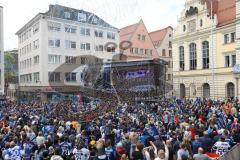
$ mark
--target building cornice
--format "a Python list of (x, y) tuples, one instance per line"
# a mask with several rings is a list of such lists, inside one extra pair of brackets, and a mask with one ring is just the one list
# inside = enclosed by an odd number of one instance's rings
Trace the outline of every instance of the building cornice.
[(42, 18), (43, 14), (44, 13), (39, 13), (33, 18), (19, 30), (15, 33), (15, 35), (19, 35), (20, 34), (28, 28), (30, 27), (40, 19)]

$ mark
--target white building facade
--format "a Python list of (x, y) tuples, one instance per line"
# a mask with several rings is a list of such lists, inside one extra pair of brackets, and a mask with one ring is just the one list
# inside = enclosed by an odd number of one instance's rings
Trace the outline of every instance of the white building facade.
[(223, 0), (219, 1), (201, 0), (186, 0), (185, 6), (181, 13), (181, 16), (178, 21), (178, 25), (174, 32), (173, 45), (173, 76), (174, 94), (180, 98), (192, 98), (201, 97), (217, 99), (223, 99), (238, 96), (237, 91), (238, 85), (233, 75), (233, 68), (236, 63), (236, 52), (235, 48), (236, 44), (236, 9), (235, 0)]
[[(19, 81), (20, 91), (29, 93), (34, 92), (42, 92), (41, 97), (46, 100), (47, 96), (51, 98), (51, 89), (48, 82), (56, 82), (56, 85), (63, 79), (73, 85), (77, 85), (81, 84), (81, 75), (82, 69), (81, 65), (73, 71), (66, 73), (63, 69), (62, 73), (53, 71), (62, 64), (78, 64), (76, 57), (81, 56), (89, 55), (105, 61), (111, 61), (112, 57), (117, 54), (120, 50), (115, 46), (119, 44), (119, 36), (117, 28), (113, 27), (97, 16), (88, 12), (58, 5), (50, 5), (49, 10), (45, 13), (38, 14), (16, 33), (19, 39), (18, 50), (19, 48)], [(105, 45), (110, 42), (115, 45)]]
[(4, 38), (3, 23), (3, 7), (0, 6), (0, 95), (3, 95), (4, 93)]

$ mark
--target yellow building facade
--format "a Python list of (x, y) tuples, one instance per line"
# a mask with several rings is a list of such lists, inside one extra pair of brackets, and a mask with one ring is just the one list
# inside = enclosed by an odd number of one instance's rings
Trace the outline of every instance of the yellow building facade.
[(180, 98), (192, 98), (201, 97), (219, 99), (223, 99), (227, 97), (235, 97), (237, 94), (237, 83), (233, 73), (233, 68), (236, 63), (236, 7), (235, 0), (225, 0), (213, 2), (206, 0), (187, 0), (179, 18), (177, 27), (175, 28), (173, 36), (173, 91), (176, 96)]

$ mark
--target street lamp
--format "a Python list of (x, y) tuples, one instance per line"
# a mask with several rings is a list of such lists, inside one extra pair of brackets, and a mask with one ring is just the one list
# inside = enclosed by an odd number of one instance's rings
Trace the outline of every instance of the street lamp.
[(211, 22), (212, 20), (211, 27), (211, 47), (212, 45), (211, 49), (212, 63), (212, 78), (213, 92), (213, 99), (215, 99), (215, 77), (214, 72), (215, 74), (214, 67), (214, 60), (213, 45), (213, 31), (214, 27), (213, 29), (214, 25), (213, 10), (213, 0), (209, 1), (211, 2)]

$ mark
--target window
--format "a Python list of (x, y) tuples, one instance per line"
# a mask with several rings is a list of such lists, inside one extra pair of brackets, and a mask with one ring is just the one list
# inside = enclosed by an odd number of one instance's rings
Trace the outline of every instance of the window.
[(60, 82), (60, 72), (49, 72), (48, 76), (49, 78), (49, 82)]
[(70, 56), (66, 56), (65, 59), (65, 63), (70, 64), (76, 64), (76, 57)]
[(166, 56), (166, 50), (164, 48), (162, 51), (162, 56)]
[(235, 42), (236, 35), (234, 31), (232, 34), (231, 32), (231, 43)]
[(171, 33), (170, 35), (169, 33), (169, 37), (172, 37)]
[(65, 80), (68, 82), (76, 82), (76, 73), (66, 73), (65, 76)]
[(225, 34), (224, 37), (224, 44), (230, 43), (229, 42), (229, 34)]
[(35, 72), (33, 75), (34, 79), (34, 82), (39, 82), (40, 78), (40, 76), (39, 72)]
[(169, 41), (169, 48), (172, 48), (172, 43), (173, 42)]
[(33, 57), (34, 61), (34, 64), (39, 64), (39, 56), (35, 56)]
[(130, 51), (130, 53), (133, 53), (134, 49), (135, 48), (131, 48)]
[(138, 48), (135, 48), (135, 53), (138, 54)]
[(80, 28), (80, 34), (84, 36), (90, 36), (90, 29), (88, 28)]
[(234, 67), (236, 63), (236, 55), (232, 55), (232, 62), (231, 66)]
[(138, 34), (138, 40), (141, 40), (141, 36), (142, 35)]
[(144, 49), (140, 49), (140, 54), (143, 54)]
[(61, 24), (59, 23), (52, 22), (48, 22), (48, 30), (51, 31), (59, 31), (57, 32), (61, 31)]
[(70, 49), (76, 49), (76, 42), (67, 40), (65, 40), (65, 48)]
[(71, 15), (70, 12), (64, 12), (64, 17), (68, 19), (72, 16)]
[(203, 63), (203, 69), (208, 69), (209, 67), (209, 42), (208, 41), (204, 41), (202, 44), (202, 55), (203, 61), (202, 59)]
[(60, 40), (58, 39), (49, 39), (48, 43), (50, 47), (57, 47), (55, 48), (60, 47)]
[(191, 43), (189, 46), (190, 58), (190, 70), (196, 70), (197, 66), (197, 59), (196, 44), (195, 43)]
[(76, 33), (76, 29), (77, 30), (75, 26), (65, 25), (65, 32), (70, 33)]
[(115, 34), (110, 32), (107, 33), (107, 38), (110, 39), (115, 39)]
[(95, 37), (99, 37), (102, 38), (103, 36), (103, 31), (99, 31), (95, 30), (94, 34), (95, 32)]
[(169, 50), (169, 57), (172, 57), (172, 50)]
[(33, 25), (33, 34), (36, 34), (39, 30), (39, 22)]
[(107, 52), (115, 52), (115, 47), (107, 47)]
[(82, 51), (83, 50), (91, 50), (91, 48), (90, 43), (81, 43), (80, 47)]
[(95, 51), (101, 51), (102, 53), (103, 49), (103, 45), (96, 45), (95, 47)]
[(225, 67), (230, 67), (230, 56), (228, 55), (229, 56), (225, 56)]
[(145, 54), (148, 55), (148, 49), (145, 49)]
[(192, 20), (188, 22), (188, 32), (195, 32), (196, 30), (196, 20)]
[(78, 21), (83, 22), (84, 22), (88, 19), (87, 18), (86, 14), (82, 13), (78, 13)]
[(201, 18), (200, 23), (200, 27), (204, 26), (203, 25), (203, 20)]
[(150, 55), (152, 55), (152, 50), (150, 50)]
[(60, 60), (61, 56), (59, 55), (48, 55), (48, 63), (51, 64), (59, 64), (60, 62)]
[(39, 48), (39, 40), (38, 39), (34, 41), (33, 42), (33, 48), (34, 50)]
[(144, 35), (142, 35), (142, 40), (145, 41), (146, 36)]
[(186, 25), (183, 25), (183, 32), (187, 31), (186, 30)]

